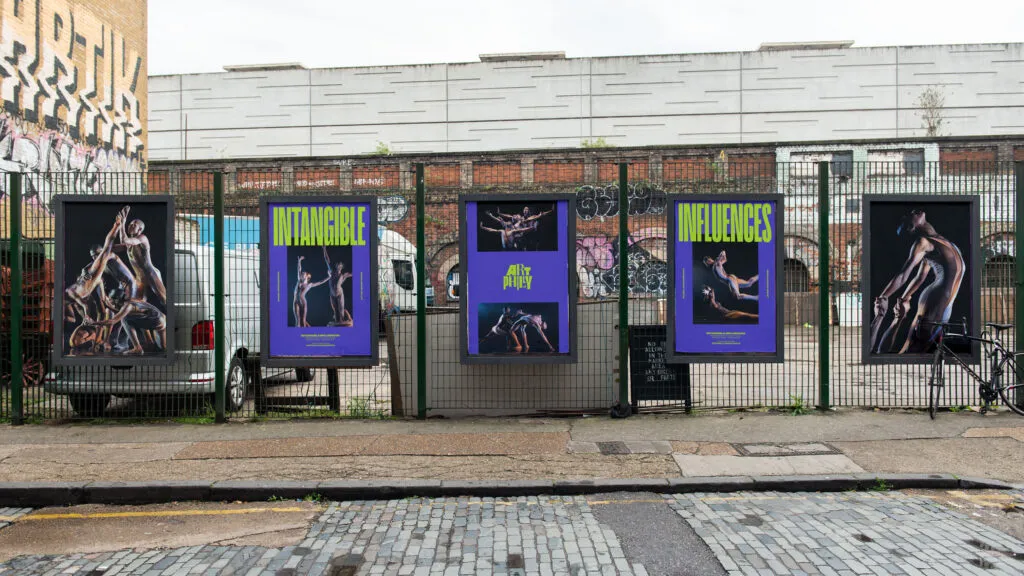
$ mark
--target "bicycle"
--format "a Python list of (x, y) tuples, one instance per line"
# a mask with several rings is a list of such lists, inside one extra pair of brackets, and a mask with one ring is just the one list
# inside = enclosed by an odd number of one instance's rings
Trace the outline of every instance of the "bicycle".
[[(947, 358), (952, 358), (979, 386), (979, 394), (983, 402), (981, 410), (983, 414), (987, 412), (992, 402), (999, 398), (1015, 413), (1024, 416), (1024, 383), (1018, 381), (1018, 359), (1024, 352), (1009, 352), (1003, 345), (999, 334), (1014, 325), (990, 322), (985, 324), (987, 330), (982, 332), (981, 336), (969, 336), (965, 318), (961, 323), (929, 322), (927, 324), (941, 328), (932, 366), (931, 376), (929, 380), (929, 417), (934, 420), (940, 393), (944, 385), (944, 376), (943, 367)], [(980, 343), (985, 351), (983, 355), (989, 359), (991, 371), (987, 380), (977, 373), (961, 359), (946, 343), (946, 338), (957, 338)], [(1012, 384), (1003, 385), (1002, 379), (1008, 368), (1010, 371)], [(962, 333), (946, 333), (947, 328), (960, 328)]]

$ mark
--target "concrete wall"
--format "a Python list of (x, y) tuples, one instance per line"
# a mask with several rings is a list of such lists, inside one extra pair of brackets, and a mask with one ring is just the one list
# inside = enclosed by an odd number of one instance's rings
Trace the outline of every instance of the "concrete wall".
[[(4, 105), (0, 117), (0, 171), (21, 171), (29, 173), (26, 194), (38, 197), (41, 204), (47, 204), (51, 194), (64, 190), (97, 191), (104, 189), (105, 175), (111, 172), (133, 172), (143, 169), (147, 160), (147, 9), (145, 0), (6, 0), (0, 4), (0, 96)], [(72, 173), (51, 180), (46, 172)]]
[(918, 100), (923, 91), (933, 86), (945, 98), (943, 136), (1021, 134), (1024, 130), (1020, 117), (1024, 109), (1024, 43), (722, 53), (330, 69), (240, 72), (152, 77), (150, 89), (153, 160), (331, 156), (369, 153), (382, 141), (394, 152), (447, 152), (578, 147), (583, 140), (603, 139), (614, 146), (717, 144), (818, 141), (926, 136)]

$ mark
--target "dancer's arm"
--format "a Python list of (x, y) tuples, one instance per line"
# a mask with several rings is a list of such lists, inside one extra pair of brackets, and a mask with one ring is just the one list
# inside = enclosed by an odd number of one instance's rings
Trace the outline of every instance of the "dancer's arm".
[(931, 266), (928, 261), (923, 261), (918, 268), (918, 272), (914, 279), (908, 284), (903, 293), (894, 307), (894, 313), (899, 317), (906, 315), (909, 311), (910, 306), (910, 302), (914, 295), (925, 282), (931, 270)]
[(330, 280), (330, 276), (328, 276), (323, 279), (310, 285), (309, 288), (314, 288), (322, 285), (326, 283)]
[(131, 303), (125, 303), (123, 307), (111, 318), (107, 320), (87, 321), (84, 323), (88, 325), (88, 324), (104, 326), (110, 326), (123, 321), (131, 311)]
[(302, 263), (304, 259), (304, 256), (299, 256), (297, 266), (297, 279), (300, 284), (303, 278), (303, 267)]
[(501, 233), (503, 231), (497, 229), (489, 228), (485, 226), (481, 222), (481, 229), (488, 231), (497, 233)]
[(490, 212), (486, 212), (487, 215), (491, 218), (498, 222), (499, 224), (503, 225), (506, 223), (502, 219)]
[(99, 277), (102, 273), (106, 265), (106, 262), (113, 249), (115, 238), (122, 227), (123, 223), (120, 213), (113, 226), (106, 236), (104, 244), (100, 254), (93, 260), (89, 267), (90, 274), (95, 278)]
[(901, 287), (905, 285), (912, 275), (916, 273), (919, 266), (930, 248), (926, 240), (922, 239), (918, 240), (912, 248), (910, 253), (900, 272), (890, 280), (879, 296), (875, 300), (875, 312), (879, 315), (884, 315), (886, 310), (889, 298)]

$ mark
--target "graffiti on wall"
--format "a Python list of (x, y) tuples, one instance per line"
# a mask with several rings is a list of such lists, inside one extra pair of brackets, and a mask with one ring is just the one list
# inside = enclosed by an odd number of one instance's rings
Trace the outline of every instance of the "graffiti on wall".
[(378, 211), (378, 222), (381, 224), (393, 224), (401, 221), (407, 216), (409, 209), (409, 204), (405, 197), (397, 195), (393, 195), (379, 198), (377, 203)]
[[(578, 187), (576, 191), (576, 207), (578, 218), (587, 221), (614, 217), (619, 214), (619, 192), (618, 183), (602, 186), (595, 186), (587, 185)], [(667, 204), (667, 196), (664, 191), (648, 183), (628, 183), (628, 212), (629, 216), (642, 215), (657, 215), (664, 214)]]
[[(129, 48), (127, 39), (82, 6), (67, 2), (38, 0), (34, 3), (16, 1), (3, 4), (0, 50), (0, 97), (4, 105), (0, 122), (0, 171), (22, 171), (36, 176), (28, 178), (26, 193), (44, 205), (48, 205), (48, 196), (56, 191), (98, 191), (103, 185), (103, 172), (140, 171), (144, 160), (144, 113), (139, 98), (145, 98), (145, 72), (142, 56)], [(49, 176), (46, 172), (61, 172), (65, 174)]]
[[(629, 247), (627, 268), (629, 292), (634, 295), (666, 296), (668, 285), (668, 268), (666, 262), (666, 240), (664, 228), (648, 228), (631, 234), (628, 243)], [(577, 270), (581, 296), (596, 299), (617, 295), (619, 286), (618, 253), (618, 238), (606, 236), (587, 236), (576, 239)]]

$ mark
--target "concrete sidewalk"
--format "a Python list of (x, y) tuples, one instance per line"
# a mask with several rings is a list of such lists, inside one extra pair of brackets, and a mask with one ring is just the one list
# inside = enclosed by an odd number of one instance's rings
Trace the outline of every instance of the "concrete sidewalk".
[(410, 421), (325, 420), (215, 425), (80, 425), (0, 427), (0, 482), (106, 481), (111, 482), (267, 480), (303, 481), (413, 479), (446, 480), (584, 480), (598, 478), (665, 479), (696, 477), (909, 473), (985, 477), (1016, 484), (1024, 483), (1024, 419), (1008, 413), (982, 416), (976, 413), (941, 414), (934, 422), (921, 412), (852, 410), (799, 416), (766, 413), (642, 416), (617, 421), (602, 417), (555, 419), (518, 418)]

